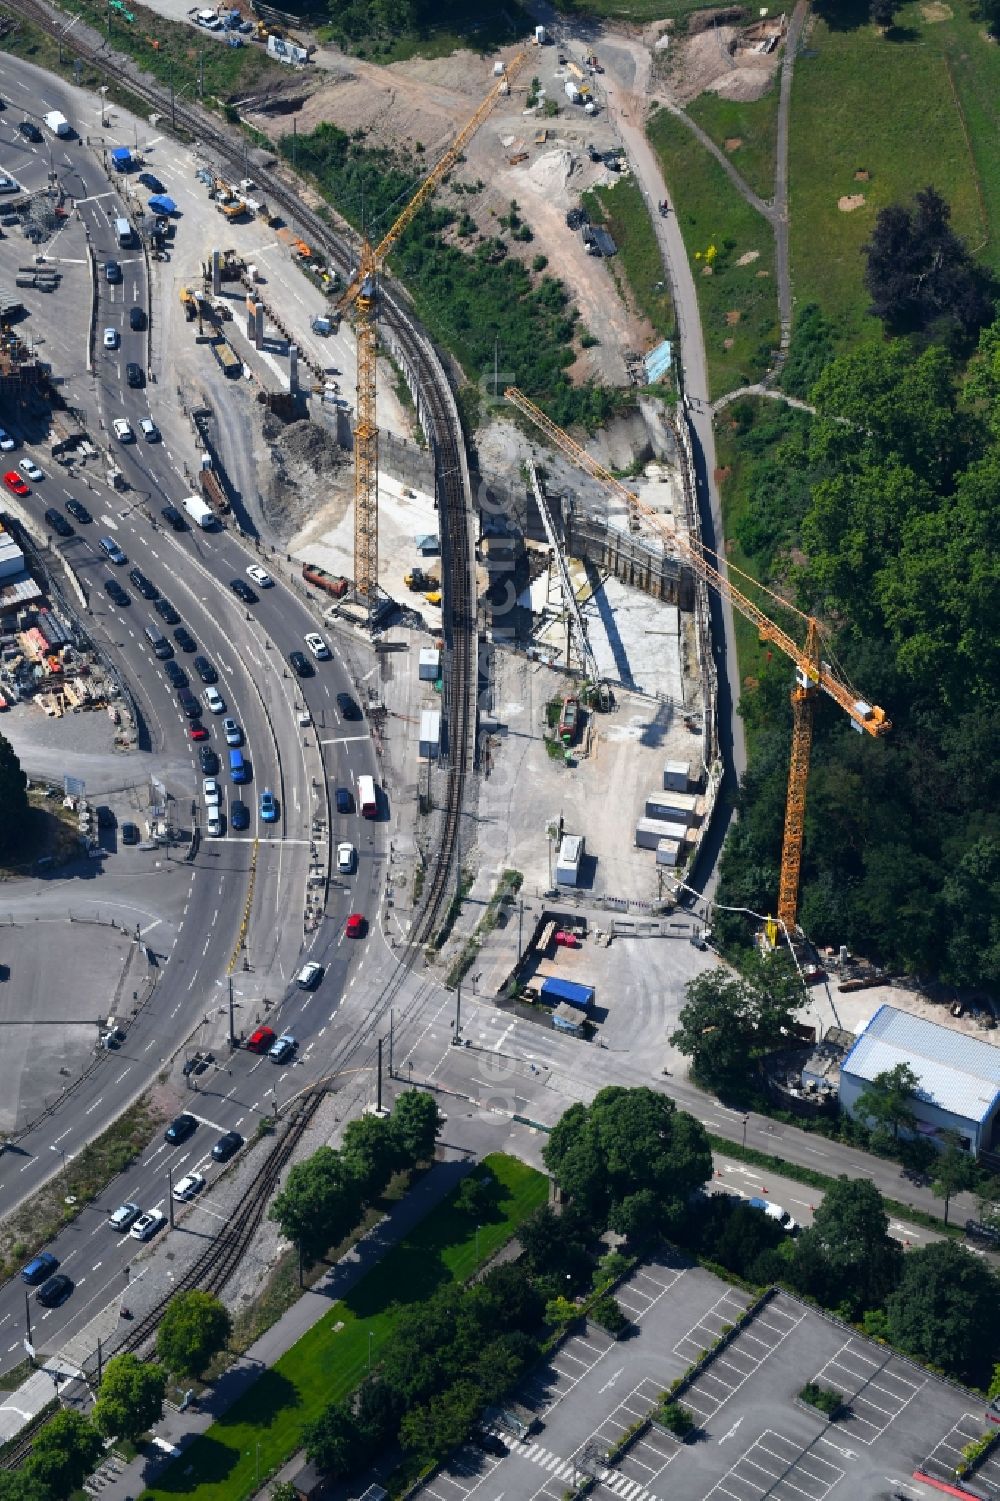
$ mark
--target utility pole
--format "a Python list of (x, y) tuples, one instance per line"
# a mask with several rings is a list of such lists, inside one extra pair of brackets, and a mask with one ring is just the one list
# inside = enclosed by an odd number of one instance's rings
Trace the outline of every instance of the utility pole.
[(297, 155), (297, 115), (293, 117), (293, 131), (292, 154), (292, 159), (293, 173), (296, 169)]
[(393, 1053), (394, 1043), (394, 1012), (391, 1007), (390, 1013), (389, 1048), (388, 1075), (391, 1080), (394, 1076)]
[(25, 1295), (26, 1334), (24, 1343), (26, 1351), (33, 1362), (34, 1360), (34, 1353), (31, 1322), (29, 1293), (26, 1288)]
[(461, 1040), (461, 980), (459, 980), (457, 986), (456, 1001), (456, 1012), (453, 1041), (454, 1045), (459, 1045)]
[(172, 1230), (174, 1227), (174, 1204), (173, 1195), (172, 1166), (168, 1166), (168, 1202), (169, 1224)]
[(383, 1046), (383, 1039), (380, 1037), (377, 1042), (377, 1081), (376, 1104), (376, 1110), (380, 1113), (382, 1109), (382, 1068)]
[(100, 1387), (102, 1380), (103, 1371), (102, 1356), (102, 1340), (99, 1335), (97, 1343), (97, 1386)]
[(199, 49), (199, 99), (203, 99), (204, 91), (204, 48)]
[(522, 942), (523, 928), (524, 903), (523, 898), (519, 898), (518, 913), (518, 945), (517, 949), (518, 957), (518, 963), (520, 963), (523, 952), (523, 944)]
[(228, 976), (228, 1006), (229, 1028), (229, 1046), (232, 1051), (236, 1047), (234, 1024), (234, 1009), (233, 986), (232, 976)]

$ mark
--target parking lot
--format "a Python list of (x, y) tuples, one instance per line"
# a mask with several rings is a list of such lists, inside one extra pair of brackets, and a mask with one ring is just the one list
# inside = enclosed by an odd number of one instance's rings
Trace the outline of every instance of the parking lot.
[[(636, 1327), (630, 1337), (618, 1343), (594, 1326), (570, 1338), (518, 1393), (518, 1402), (537, 1419), (531, 1433), (519, 1438), (501, 1423), (493, 1425), (509, 1451), (501, 1458), (464, 1445), (419, 1493), (436, 1501), (497, 1501), (510, 1496), (556, 1501), (588, 1475), (597, 1481), (590, 1494), (602, 1501), (827, 1501), (827, 1497), (889, 1498), (918, 1471), (952, 1481), (962, 1448), (986, 1428), (983, 1409), (972, 1393), (938, 1380), (888, 1349), (865, 1340), (782, 1291), (772, 1295), (698, 1374), (680, 1398), (700, 1426), (685, 1444), (654, 1423), (612, 1467), (606, 1457), (627, 1431), (650, 1415), (663, 1392), (746, 1313), (749, 1295), (667, 1254), (637, 1270), (616, 1295)], [(834, 1424), (796, 1399), (810, 1380), (841, 1393), (848, 1410)], [(984, 1494), (1000, 1495), (999, 1462), (988, 1462), (976, 1479)]]

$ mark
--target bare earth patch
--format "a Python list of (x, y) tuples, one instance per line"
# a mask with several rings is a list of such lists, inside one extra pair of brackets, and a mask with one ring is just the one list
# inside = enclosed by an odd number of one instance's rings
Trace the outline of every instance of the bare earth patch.
[(760, 257), (760, 253), (758, 250), (751, 250), (746, 252), (738, 258), (736, 264), (741, 267), (751, 264)]
[(724, 143), (724, 147), (727, 152), (732, 152), (737, 150), (743, 145), (743, 138), (739, 137), (730, 137), (725, 139)]
[(864, 205), (866, 200), (865, 195), (860, 194), (847, 195), (841, 196), (838, 200), (838, 207), (841, 212), (849, 213)]
[(734, 346), (734, 339), (726, 337), (722, 342), (724, 350), (728, 351)]
[(866, 182), (870, 180), (870, 172), (866, 169), (857, 169), (854, 174), (854, 180)]
[(931, 23), (941, 22), (952, 18), (954, 13), (951, 6), (938, 0), (930, 0), (930, 3), (925, 3), (920, 6), (921, 15), (926, 22)]
[(736, 326), (741, 320), (741, 310), (736, 309), (726, 311), (725, 319), (728, 326)]

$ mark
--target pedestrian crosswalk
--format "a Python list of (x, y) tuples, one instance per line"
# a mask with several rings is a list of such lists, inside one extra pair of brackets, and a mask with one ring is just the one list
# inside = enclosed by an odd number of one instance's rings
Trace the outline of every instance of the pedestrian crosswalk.
[(658, 1501), (640, 1483), (598, 1464), (592, 1471), (589, 1462), (587, 1469), (551, 1452), (540, 1444), (507, 1439), (511, 1450), (568, 1484), (576, 1484), (590, 1473), (594, 1473), (602, 1486), (626, 1501)]

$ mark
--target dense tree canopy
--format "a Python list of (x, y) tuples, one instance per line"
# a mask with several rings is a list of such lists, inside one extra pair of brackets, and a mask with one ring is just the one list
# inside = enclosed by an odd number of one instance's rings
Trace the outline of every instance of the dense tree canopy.
[[(950, 206), (932, 186), (917, 192), (912, 205), (891, 204), (879, 211), (870, 241), (863, 247), (867, 258), (865, 285), (872, 299), (871, 312), (895, 333), (931, 330), (947, 338), (954, 331), (963, 336), (974, 335), (990, 320), (993, 312), (988, 279), (974, 261), (966, 245), (950, 226)], [(888, 0), (876, 0), (883, 7)]]
[(231, 1331), (230, 1315), (219, 1299), (212, 1294), (198, 1289), (176, 1294), (168, 1304), (157, 1331), (157, 1353), (169, 1371), (188, 1376), (199, 1376), (213, 1355), (223, 1349)]
[(67, 1408), (59, 1412), (43, 1427), (34, 1441), (32, 1452), (22, 1471), (30, 1486), (38, 1485), (55, 1501), (68, 1496), (80, 1487), (97, 1462), (103, 1450), (101, 1435), (90, 1421), (75, 1409)]
[(27, 830), (30, 810), (27, 798), (27, 778), (9, 741), (0, 735), (0, 805), (3, 809), (3, 817), (0, 821), (0, 857), (15, 853), (22, 847)]
[(105, 1368), (93, 1414), (93, 1422), (105, 1437), (135, 1440), (161, 1418), (167, 1375), (162, 1366), (127, 1353), (110, 1358)]
[(735, 975), (722, 968), (702, 972), (687, 984), (677, 1030), (671, 1035), (671, 1043), (691, 1059), (693, 1072), (701, 1082), (719, 1091), (754, 1085), (754, 1061), (788, 1040), (792, 1009), (801, 1002), (801, 983), (782, 955), (774, 955), (767, 959), (750, 956), (744, 975)]
[(851, 1179), (841, 1176), (827, 1189), (821, 1204), (816, 1209), (812, 1226), (802, 1232), (796, 1244), (793, 1274), (796, 1284), (828, 1306), (843, 1308), (853, 1320), (869, 1309), (881, 1308), (897, 1285), (902, 1271), (903, 1247), (888, 1234), (889, 1222), (881, 1195), (869, 1179)]
[(985, 1387), (990, 1379), (1000, 1325), (1000, 1280), (990, 1266), (953, 1241), (939, 1241), (906, 1254), (899, 1288), (887, 1301), (889, 1341), (918, 1359), (945, 1369), (950, 1373)]

